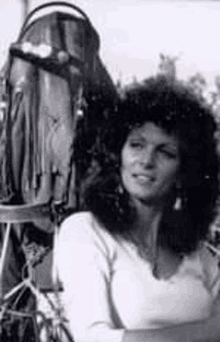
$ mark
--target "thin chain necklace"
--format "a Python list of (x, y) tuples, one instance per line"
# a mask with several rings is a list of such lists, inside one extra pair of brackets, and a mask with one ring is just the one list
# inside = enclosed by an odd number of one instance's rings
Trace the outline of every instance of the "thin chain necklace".
[(158, 279), (168, 279), (174, 274), (175, 274), (179, 266), (183, 259), (183, 255), (173, 255), (169, 252), (161, 249), (156, 240), (151, 244), (150, 239), (142, 239), (135, 234), (129, 234), (130, 238), (130, 242), (134, 245), (140, 257), (151, 265), (151, 270), (154, 277)]
[(145, 239), (137, 234), (133, 233), (129, 233), (129, 239), (135, 246), (138, 252), (138, 255), (143, 259), (149, 262), (151, 266), (153, 275), (157, 277), (158, 267), (158, 259), (159, 255), (158, 248), (156, 241), (156, 238), (154, 242), (152, 237), (150, 240), (149, 236)]

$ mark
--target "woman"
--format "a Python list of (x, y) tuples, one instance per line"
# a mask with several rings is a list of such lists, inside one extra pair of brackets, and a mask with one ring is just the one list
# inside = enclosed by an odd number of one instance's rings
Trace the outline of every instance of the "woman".
[(216, 260), (206, 247), (204, 242), (215, 213), (215, 207), (218, 190), (218, 166), (214, 136), (215, 124), (212, 116), (182, 84), (170, 82), (163, 77), (151, 78), (127, 91), (114, 113), (110, 115), (93, 151), (93, 162), (84, 182), (82, 212), (71, 215), (62, 224), (56, 253), (60, 278), (64, 287), (64, 301), (71, 328), (76, 341), (124, 342), (143, 341), (213, 341), (220, 336), (220, 329), (216, 326), (214, 331), (216, 302), (220, 284), (220, 276)]

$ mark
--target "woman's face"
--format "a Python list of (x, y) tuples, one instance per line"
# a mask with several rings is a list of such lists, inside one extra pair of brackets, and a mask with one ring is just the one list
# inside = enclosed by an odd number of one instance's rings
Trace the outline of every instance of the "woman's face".
[(123, 184), (125, 188), (135, 202), (140, 201), (150, 205), (155, 205), (164, 201), (177, 181), (180, 162), (179, 149), (177, 139), (173, 136), (168, 134), (162, 129), (151, 122), (147, 122), (143, 126), (133, 129), (128, 136), (121, 153), (121, 176)]

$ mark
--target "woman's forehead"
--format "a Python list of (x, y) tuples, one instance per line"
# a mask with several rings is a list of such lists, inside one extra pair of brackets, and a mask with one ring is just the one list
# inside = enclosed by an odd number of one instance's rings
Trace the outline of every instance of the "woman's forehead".
[(160, 126), (152, 122), (145, 122), (145, 123), (139, 126), (134, 127), (130, 132), (128, 136), (128, 138), (137, 137), (144, 138), (142, 139), (150, 140), (172, 144), (177, 146), (178, 144), (178, 140), (177, 136), (173, 133), (169, 133), (164, 129)]

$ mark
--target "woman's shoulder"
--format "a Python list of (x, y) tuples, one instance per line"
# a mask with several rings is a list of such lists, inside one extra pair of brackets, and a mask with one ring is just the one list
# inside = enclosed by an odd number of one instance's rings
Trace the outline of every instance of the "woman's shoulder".
[(74, 226), (74, 227), (77, 225), (84, 226), (84, 224), (91, 225), (93, 224), (93, 222), (95, 219), (92, 213), (88, 211), (84, 211), (80, 212), (77, 212), (70, 215), (63, 221), (61, 225), (61, 229), (67, 229)]
[(218, 267), (219, 261), (219, 257), (216, 252), (212, 245), (209, 242), (205, 241), (201, 243), (198, 250), (198, 254), (200, 257), (203, 263), (206, 263), (208, 267), (216, 270), (217, 272), (219, 269), (219, 265)]
[(210, 291), (211, 289), (214, 295), (218, 292), (219, 292), (220, 286), (220, 274), (219, 261), (220, 261), (219, 257), (216, 253), (212, 247), (212, 245), (207, 242), (203, 242), (200, 247), (199, 251), (198, 252), (203, 269), (205, 275), (208, 280)]
[(94, 246), (100, 249), (104, 252), (108, 252), (114, 248), (115, 240), (114, 238), (104, 227), (92, 213), (87, 211), (82, 212), (78, 212), (71, 215), (65, 219), (61, 225), (60, 230), (59, 236), (60, 241), (68, 241), (73, 245), (77, 244), (83, 246), (83, 248)]
[(84, 211), (80, 212), (77, 212), (72, 214), (65, 219), (62, 223), (60, 228), (61, 232), (64, 231), (68, 231), (68, 233), (75, 233), (80, 234), (80, 232), (83, 233), (88, 234), (100, 232), (102, 231), (104, 233), (105, 229), (104, 227), (92, 213), (88, 211)]

